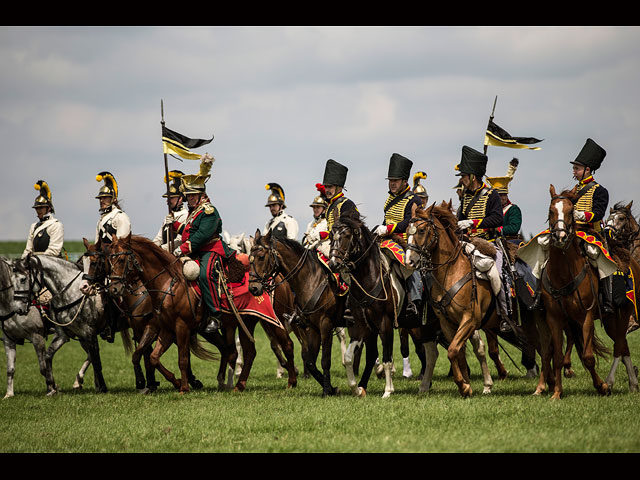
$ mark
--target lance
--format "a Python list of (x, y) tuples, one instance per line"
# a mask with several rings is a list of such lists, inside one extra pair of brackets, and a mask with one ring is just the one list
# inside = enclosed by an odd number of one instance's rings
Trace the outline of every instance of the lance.
[[(497, 101), (497, 94), (494, 100), (493, 108), (491, 113), (487, 127), (487, 130), (493, 120)], [(482, 152), (486, 155), (487, 154), (488, 146), (487, 144), (484, 144), (484, 152)], [(486, 136), (486, 132), (485, 130), (485, 134)]]
[[(173, 218), (173, 213), (171, 208), (170, 193), (170, 181), (168, 171), (168, 162), (167, 155), (163, 147), (164, 160), (164, 164), (166, 184), (167, 204), (169, 216), (170, 214)], [(173, 253), (174, 249), (174, 237), (173, 226), (170, 226), (167, 230), (167, 238), (170, 252)], [(163, 101), (161, 98), (161, 125), (164, 129), (165, 123), (164, 118)], [(164, 225), (163, 229), (167, 227)]]

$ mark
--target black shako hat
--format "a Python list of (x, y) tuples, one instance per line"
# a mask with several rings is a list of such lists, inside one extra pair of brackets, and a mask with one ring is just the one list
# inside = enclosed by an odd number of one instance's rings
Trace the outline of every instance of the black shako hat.
[(455, 175), (459, 176), (463, 174), (472, 174), (481, 179), (485, 175), (488, 157), (472, 148), (467, 146), (463, 146), (461, 160), (459, 164), (454, 168), (460, 172)]
[(606, 151), (590, 138), (588, 138), (585, 144), (574, 161), (569, 163), (574, 164), (582, 165), (590, 168), (592, 172), (598, 169), (601, 165), (606, 155)]
[(348, 168), (344, 166), (332, 159), (328, 159), (326, 163), (322, 185), (335, 185), (340, 187), (344, 187), (346, 180)]
[(388, 174), (387, 179), (403, 179), (408, 180), (413, 163), (412, 161), (405, 157), (397, 153), (393, 153), (390, 159), (389, 163)]

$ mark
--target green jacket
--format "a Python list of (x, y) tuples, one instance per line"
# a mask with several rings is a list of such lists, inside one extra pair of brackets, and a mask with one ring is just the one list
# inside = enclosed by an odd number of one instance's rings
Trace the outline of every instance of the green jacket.
[(503, 211), (503, 234), (506, 236), (515, 236), (519, 234), (521, 228), (522, 222), (522, 216), (520, 208), (514, 204), (509, 204), (506, 212)]

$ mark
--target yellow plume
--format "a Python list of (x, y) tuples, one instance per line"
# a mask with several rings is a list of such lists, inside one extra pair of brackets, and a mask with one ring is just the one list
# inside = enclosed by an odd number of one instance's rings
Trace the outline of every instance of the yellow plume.
[(42, 195), (46, 197), (50, 201), (52, 200), (52, 196), (51, 191), (47, 183), (43, 180), (38, 180), (38, 182), (34, 185), (34, 189), (40, 191)]
[(105, 171), (99, 173), (96, 177), (96, 181), (100, 182), (100, 181), (104, 180), (106, 186), (112, 188), (116, 199), (118, 195), (118, 190), (117, 183), (114, 177), (110, 172)]
[(207, 153), (205, 153), (201, 158), (200, 168), (199, 171), (199, 176), (204, 177), (208, 176), (211, 169), (212, 165), (215, 160), (212, 156)]
[(271, 190), (274, 194), (278, 195), (284, 202), (285, 198), (285, 197), (283, 189), (279, 184), (275, 183), (269, 183), (265, 185), (265, 189), (267, 190)]
[(413, 182), (414, 188), (419, 184), (421, 179), (425, 179), (427, 178), (427, 174), (425, 172), (422, 171), (416, 172), (413, 177)]

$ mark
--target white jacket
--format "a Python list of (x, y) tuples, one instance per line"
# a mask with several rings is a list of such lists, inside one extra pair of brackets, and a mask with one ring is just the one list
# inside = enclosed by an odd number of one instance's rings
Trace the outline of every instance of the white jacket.
[(308, 225), (302, 240), (302, 244), (305, 248), (312, 249), (317, 249), (327, 257), (329, 256), (330, 244), (329, 237), (322, 241), (320, 238), (320, 231), (327, 231), (327, 223), (326, 218), (322, 217), (321, 218), (312, 220)]
[[(31, 225), (25, 249), (22, 255), (22, 259), (30, 253), (59, 256), (62, 250), (64, 241), (64, 231), (63, 224), (50, 213), (48, 218), (42, 222), (36, 222)], [(45, 234), (49, 236), (49, 240), (48, 245), (45, 251), (34, 252), (34, 242)]]
[[(184, 224), (189, 214), (187, 207), (184, 204), (180, 210), (173, 211), (174, 220)], [(155, 244), (168, 251), (169, 248), (167, 243), (163, 243), (163, 231), (165, 228), (164, 223), (160, 228), (157, 234), (153, 240)], [(182, 244), (181, 235), (174, 231), (174, 240), (173, 238), (174, 250)]]
[(263, 231), (263, 235), (266, 235), (268, 232), (278, 228), (278, 226), (282, 223), (286, 229), (286, 237), (290, 239), (297, 240), (298, 237), (299, 227), (297, 222), (294, 218), (283, 211), (282, 210), (279, 214), (272, 218), (266, 223)]
[(117, 207), (113, 206), (110, 211), (103, 214), (99, 220), (97, 226), (95, 240), (96, 244), (100, 238), (106, 239), (107, 243), (111, 243), (113, 233), (115, 233), (119, 239), (125, 237), (131, 233), (131, 224), (128, 215)]

